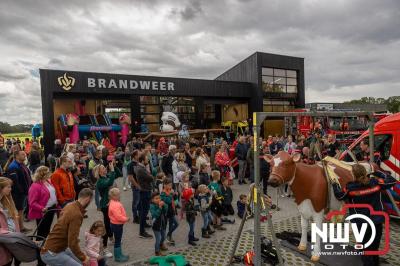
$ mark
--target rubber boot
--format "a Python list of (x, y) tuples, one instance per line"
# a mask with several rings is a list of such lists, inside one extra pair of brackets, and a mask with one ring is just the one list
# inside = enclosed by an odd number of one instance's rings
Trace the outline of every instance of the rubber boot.
[(129, 256), (125, 256), (122, 252), (122, 251), (121, 247), (117, 248), (114, 248), (114, 258), (116, 262), (125, 262), (129, 260)]
[(202, 229), (202, 238), (210, 238), (209, 233), (208, 235), (208, 230), (206, 229)]

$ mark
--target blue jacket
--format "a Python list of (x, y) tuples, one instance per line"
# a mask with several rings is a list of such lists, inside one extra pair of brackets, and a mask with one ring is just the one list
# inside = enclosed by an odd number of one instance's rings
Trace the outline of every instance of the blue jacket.
[(247, 152), (249, 147), (248, 146), (247, 144), (238, 143), (235, 149), (235, 154), (238, 160), (246, 160), (247, 156)]
[(9, 165), (6, 175), (9, 178), (13, 181), (12, 190), (12, 194), (16, 195), (20, 194), (24, 195), (28, 195), (29, 188), (32, 183), (31, 175), (29, 169), (23, 164), (21, 164), (15, 160)]
[[(344, 189), (342, 190), (337, 183), (332, 183), (333, 187), (336, 198), (340, 200), (345, 200), (349, 203), (356, 204), (370, 204), (375, 211), (383, 211), (383, 203), (382, 199), (381, 190), (385, 190), (391, 187), (396, 184), (396, 179), (391, 176), (378, 171), (373, 173), (374, 177), (375, 176), (379, 178), (371, 178), (368, 185), (364, 185), (357, 182), (352, 182), (348, 183)], [(380, 223), (384, 222), (384, 218), (382, 216), (370, 215), (369, 209), (361, 208), (350, 208), (349, 210), (350, 214), (363, 214), (371, 218), (374, 223)]]

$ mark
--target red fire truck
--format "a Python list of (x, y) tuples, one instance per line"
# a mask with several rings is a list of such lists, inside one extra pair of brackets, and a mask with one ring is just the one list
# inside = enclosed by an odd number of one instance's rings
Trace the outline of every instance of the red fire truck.
[[(374, 131), (374, 152), (379, 156), (380, 166), (383, 170), (390, 172), (392, 176), (396, 178), (399, 182), (390, 191), (398, 207), (400, 208), (400, 112), (381, 119), (375, 124)], [(369, 131), (367, 130), (361, 134), (361, 136), (350, 145), (348, 149), (352, 151), (354, 155), (361, 153), (360, 142), (363, 141), (369, 144)], [(391, 202), (386, 200), (384, 203), (386, 211), (392, 215), (397, 215), (393, 207)], [(341, 160), (352, 161), (347, 151), (344, 151), (340, 157)]]
[[(324, 116), (318, 117), (302, 116), (298, 116), (295, 124), (298, 132), (306, 137), (310, 135), (312, 131), (318, 129), (322, 130), (324, 134), (332, 134), (336, 135), (336, 139), (342, 144), (350, 145), (353, 141), (359, 137), (368, 127), (368, 123), (366, 118), (364, 117), (351, 116), (347, 117), (339, 117), (330, 116), (328, 117)], [(378, 121), (390, 115), (390, 114), (385, 113), (383, 114), (374, 114), (375, 121)], [(293, 112), (305, 112), (310, 110), (304, 109), (298, 109)]]

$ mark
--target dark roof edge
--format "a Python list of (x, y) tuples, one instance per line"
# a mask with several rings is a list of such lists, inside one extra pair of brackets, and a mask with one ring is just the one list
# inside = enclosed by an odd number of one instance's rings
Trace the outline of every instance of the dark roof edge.
[(219, 80), (211, 79), (191, 78), (173, 77), (163, 76), (159, 76), (139, 75), (130, 74), (114, 73), (97, 72), (81, 71), (72, 70), (60, 69), (55, 69), (39, 68), (39, 71), (45, 71), (49, 72), (53, 71), (68, 72), (87, 73), (98, 74), (117, 75), (124, 76), (133, 76), (147, 78), (152, 78), (171, 79), (175, 79), (199, 81), (208, 81), (212, 82), (214, 81), (230, 83), (236, 83), (247, 84), (250, 82), (240, 81), (231, 81)]
[(250, 55), (236, 64), (225, 71), (215, 78), (215, 80), (222, 76), (224, 74), (228, 72), (236, 67), (241, 64), (241, 63), (254, 56), (256, 56), (258, 55), (256, 54), (260, 52), (254, 52), (254, 53)]

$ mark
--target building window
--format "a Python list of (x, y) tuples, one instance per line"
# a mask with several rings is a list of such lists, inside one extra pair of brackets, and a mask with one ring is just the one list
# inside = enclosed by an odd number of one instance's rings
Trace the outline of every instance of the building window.
[(142, 121), (146, 125), (153, 130), (157, 130), (162, 123), (160, 119), (163, 112), (172, 112), (176, 114), (181, 123), (193, 128), (196, 123), (196, 110), (193, 97), (175, 97), (153, 96), (140, 96), (140, 109)]
[(264, 99), (263, 102), (263, 111), (266, 112), (280, 112), (289, 111), (295, 109), (295, 107), (293, 103), (289, 101), (279, 101)]
[(213, 104), (205, 104), (204, 107), (204, 114), (203, 119), (209, 120), (213, 120), (216, 119), (215, 110), (215, 105)]
[(298, 86), (297, 77), (297, 71), (293, 70), (289, 70), (273, 68), (262, 68), (262, 88), (264, 92), (271, 93), (297, 93), (297, 84)]

